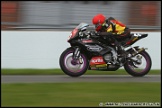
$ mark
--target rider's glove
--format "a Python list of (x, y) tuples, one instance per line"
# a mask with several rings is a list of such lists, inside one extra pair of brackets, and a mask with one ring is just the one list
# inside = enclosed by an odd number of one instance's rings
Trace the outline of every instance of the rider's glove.
[(94, 31), (91, 31), (90, 34), (91, 37), (94, 38), (99, 38), (100, 37), (98, 32)]
[(96, 32), (95, 31), (91, 31), (90, 34), (92, 36), (96, 36)]

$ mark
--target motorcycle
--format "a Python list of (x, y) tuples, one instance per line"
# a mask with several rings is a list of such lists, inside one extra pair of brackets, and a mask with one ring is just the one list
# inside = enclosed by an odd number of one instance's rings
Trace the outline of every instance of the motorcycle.
[[(88, 70), (94, 70), (111, 71), (115, 71), (122, 67), (126, 70), (127, 73), (135, 77), (141, 77), (145, 75), (150, 71), (152, 64), (152, 62), (150, 56), (146, 51), (147, 48), (141, 48), (137, 46), (132, 47), (133, 44), (139, 40), (144, 38), (148, 36), (148, 34), (136, 33), (131, 33), (129, 39), (123, 42), (118, 41), (117, 39), (113, 37), (114, 36), (110, 37), (108, 42), (103, 39), (99, 36), (96, 36), (92, 35), (92, 31), (88, 31), (87, 29), (90, 25), (86, 23), (80, 23), (78, 26), (73, 29), (67, 41), (68, 42), (69, 42), (71, 46), (62, 52), (59, 59), (59, 63), (60, 67), (64, 73), (72, 77), (78, 77), (82, 75)], [(101, 52), (105, 53), (103, 54), (105, 55), (101, 55)], [(107, 49), (109, 50), (105, 50), (105, 48)]]

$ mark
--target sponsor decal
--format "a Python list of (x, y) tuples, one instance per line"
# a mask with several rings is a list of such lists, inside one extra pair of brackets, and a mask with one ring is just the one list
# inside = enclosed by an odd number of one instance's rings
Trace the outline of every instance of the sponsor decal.
[(83, 43), (90, 43), (94, 41), (91, 40), (82, 40)]
[(91, 67), (93, 65), (105, 64), (105, 63), (102, 57), (100, 56), (96, 57), (93, 57), (90, 62)]

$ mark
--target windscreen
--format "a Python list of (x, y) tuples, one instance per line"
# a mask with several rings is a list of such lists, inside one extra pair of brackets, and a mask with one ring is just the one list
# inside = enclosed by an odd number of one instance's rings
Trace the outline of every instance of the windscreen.
[(77, 29), (81, 29), (85, 28), (89, 26), (89, 24), (85, 23), (81, 23), (75, 28)]

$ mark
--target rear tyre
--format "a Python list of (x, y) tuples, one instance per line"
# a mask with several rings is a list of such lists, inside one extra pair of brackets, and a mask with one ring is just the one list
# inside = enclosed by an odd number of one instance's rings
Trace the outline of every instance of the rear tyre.
[[(148, 74), (149, 70), (150, 71), (152, 64), (152, 63), (151, 59), (149, 55), (146, 51), (143, 51), (136, 56), (136, 57), (139, 56), (143, 58), (143, 62), (141, 58), (141, 63), (136, 63), (132, 61), (127, 61), (127, 62), (124, 66), (125, 70), (131, 75), (136, 77), (140, 77), (145, 75)], [(143, 65), (144, 64), (144, 66), (140, 66)]]

